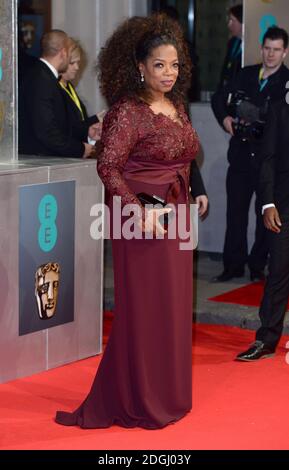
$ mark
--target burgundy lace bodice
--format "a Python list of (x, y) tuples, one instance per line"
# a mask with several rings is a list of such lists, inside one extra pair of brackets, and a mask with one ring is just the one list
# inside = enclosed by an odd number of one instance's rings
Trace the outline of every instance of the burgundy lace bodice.
[(121, 100), (112, 107), (105, 117), (103, 125), (102, 138), (103, 150), (98, 161), (98, 173), (104, 184), (112, 195), (121, 196), (123, 204), (140, 203), (122, 175), (128, 159), (158, 161), (171, 161), (186, 160), (189, 172), (189, 163), (195, 156), (199, 148), (199, 141), (196, 132), (192, 127), (182, 105), (178, 109), (178, 115), (181, 124), (162, 114), (155, 114), (145, 102), (131, 98)]

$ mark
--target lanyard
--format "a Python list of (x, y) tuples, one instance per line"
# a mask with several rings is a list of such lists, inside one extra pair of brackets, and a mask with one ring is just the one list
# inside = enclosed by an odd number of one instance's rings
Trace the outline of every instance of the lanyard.
[(59, 82), (62, 87), (70, 97), (73, 101), (79, 110), (81, 114), (82, 119), (84, 122), (84, 114), (81, 106), (80, 101), (76, 93), (76, 92), (71, 84), (71, 83), (68, 82), (67, 87), (65, 86), (63, 82), (59, 81), (61, 82)]
[(239, 39), (237, 38), (234, 43), (232, 50), (230, 54), (230, 58), (232, 59), (238, 56), (241, 52), (241, 46), (242, 42), (241, 39)]
[(242, 50), (242, 41), (239, 39), (237, 37), (230, 53), (230, 59), (227, 65), (227, 69), (230, 69), (231, 67), (233, 62), (241, 52)]
[(265, 87), (266, 86), (268, 82), (268, 78), (264, 79), (263, 77), (264, 73), (264, 71), (263, 67), (262, 67), (259, 72), (259, 77), (258, 79), (260, 88), (259, 89), (260, 92), (262, 92)]

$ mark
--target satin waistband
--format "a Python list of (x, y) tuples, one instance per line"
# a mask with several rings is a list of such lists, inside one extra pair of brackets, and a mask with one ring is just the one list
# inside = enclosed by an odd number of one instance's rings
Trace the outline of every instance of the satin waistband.
[(150, 184), (158, 184), (163, 185), (168, 184), (170, 185), (167, 193), (166, 200), (167, 203), (176, 203), (176, 202), (181, 191), (182, 184), (186, 194), (186, 200), (188, 200), (188, 188), (189, 184), (188, 180), (188, 176), (186, 172), (186, 165), (191, 162), (187, 160), (180, 160), (177, 162), (169, 161), (163, 162), (141, 161), (129, 160), (126, 165), (122, 176), (127, 179), (144, 182)]

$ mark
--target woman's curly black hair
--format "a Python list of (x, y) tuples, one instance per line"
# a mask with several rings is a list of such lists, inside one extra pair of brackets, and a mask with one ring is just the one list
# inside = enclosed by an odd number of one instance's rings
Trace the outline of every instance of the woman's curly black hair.
[(192, 65), (186, 41), (185, 41), (181, 27), (178, 23), (164, 14), (157, 13), (147, 17), (132, 17), (121, 24), (107, 41), (100, 53), (98, 59), (97, 70), (101, 91), (110, 106), (124, 96), (130, 96), (142, 98), (148, 100), (144, 87), (140, 79), (140, 73), (138, 67), (139, 63), (145, 61), (153, 49), (162, 45), (172, 45), (177, 49), (179, 64), (179, 75), (176, 83), (171, 92), (167, 95), (173, 102), (178, 103), (183, 102), (191, 82), (191, 73)]

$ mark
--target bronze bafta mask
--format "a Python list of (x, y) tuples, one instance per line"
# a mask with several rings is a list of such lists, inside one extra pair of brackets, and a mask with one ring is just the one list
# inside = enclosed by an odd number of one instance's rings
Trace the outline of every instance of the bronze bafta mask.
[(56, 308), (57, 302), (59, 284), (60, 270), (60, 265), (55, 262), (53, 263), (48, 263), (40, 266), (37, 270), (35, 274), (35, 293), (38, 309), (38, 314), (41, 319), (48, 319), (54, 316)]

